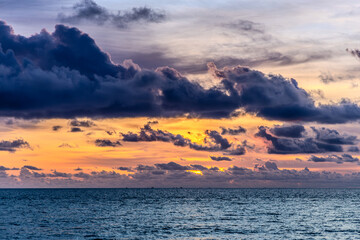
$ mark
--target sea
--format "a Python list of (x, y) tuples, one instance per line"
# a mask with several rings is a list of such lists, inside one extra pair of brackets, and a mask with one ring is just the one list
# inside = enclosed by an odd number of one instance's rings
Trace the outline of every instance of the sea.
[(185, 239), (337, 239), (360, 239), (360, 189), (158, 189), (0, 189), (0, 239)]

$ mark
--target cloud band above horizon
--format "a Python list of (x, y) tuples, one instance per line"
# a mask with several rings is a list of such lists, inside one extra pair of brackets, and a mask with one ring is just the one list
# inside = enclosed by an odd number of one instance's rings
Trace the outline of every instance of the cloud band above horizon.
[(57, 24), (54, 32), (50, 34), (45, 30), (30, 37), (16, 35), (11, 27), (1, 20), (0, 25), (0, 41), (1, 45), (0, 56), (0, 116), (27, 118), (63, 118), (86, 117), (102, 118), (117, 117), (174, 117), (186, 115), (201, 118), (227, 118), (238, 115), (238, 109), (271, 120), (316, 122), (323, 123), (344, 123), (360, 119), (360, 108), (357, 104), (344, 100), (337, 104), (322, 105), (316, 106), (309, 94), (293, 79), (288, 80), (279, 75), (266, 75), (258, 71), (241, 66), (230, 68), (217, 69), (215, 65), (209, 63), (209, 70), (215, 77), (220, 79), (220, 83), (210, 88), (205, 88), (199, 84), (189, 80), (176, 70), (168, 67), (159, 67), (155, 71), (143, 69), (128, 59), (121, 64), (112, 63), (109, 55), (101, 50), (90, 36), (75, 28)]

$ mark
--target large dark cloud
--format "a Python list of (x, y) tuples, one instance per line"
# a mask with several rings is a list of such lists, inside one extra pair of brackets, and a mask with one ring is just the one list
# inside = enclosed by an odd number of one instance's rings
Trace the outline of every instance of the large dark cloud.
[(241, 67), (235, 68), (225, 68), (222, 70), (214, 69), (214, 73), (221, 78), (224, 85), (230, 95), (239, 97), (238, 101), (243, 108), (248, 112), (256, 113), (259, 116), (269, 119), (274, 119), (286, 121), (292, 120), (311, 121), (315, 121), (325, 123), (341, 123), (359, 119), (360, 115), (360, 110), (359, 106), (343, 99), (339, 104), (327, 105), (322, 105), (316, 106), (308, 93), (303, 89), (299, 88), (298, 83), (293, 79), (288, 80), (278, 75), (271, 75), (267, 76), (260, 72)]
[(26, 37), (14, 34), (13, 30), (4, 22), (0, 22), (0, 41), (1, 45), (0, 58), (0, 116), (7, 116), (28, 118), (116, 117), (173, 117), (186, 115), (205, 118), (220, 118), (234, 116), (239, 109), (269, 119), (288, 121), (315, 121), (325, 123), (342, 123), (360, 119), (360, 109), (358, 105), (345, 100), (337, 104), (316, 106), (308, 93), (298, 85), (294, 79), (289, 80), (277, 75), (269, 75), (244, 67), (218, 69), (213, 65), (209, 64), (210, 70), (222, 81), (217, 85), (210, 88), (205, 88), (198, 84), (187, 79), (174, 69), (162, 66), (154, 71), (144, 70), (129, 60), (120, 65), (113, 63), (108, 55), (97, 46), (92, 38), (75, 28), (57, 25), (53, 34), (43, 31), (30, 37)]
[(17, 139), (17, 140), (10, 141), (4, 140), (0, 141), (0, 151), (3, 151), (14, 152), (19, 149), (24, 148), (26, 148), (31, 149), (30, 144), (28, 142), (21, 139)]
[(179, 134), (173, 134), (167, 131), (159, 130), (160, 129), (154, 130), (150, 125), (155, 123), (149, 122), (137, 133), (130, 132), (126, 133), (120, 133), (124, 137), (121, 139), (125, 142), (151, 142), (155, 141), (168, 142), (172, 143), (176, 146), (186, 147), (199, 151), (203, 151), (216, 152), (220, 151), (227, 155), (244, 155), (246, 152), (246, 142), (238, 144), (231, 143), (218, 132), (214, 130), (205, 130), (205, 137), (203, 140), (203, 144), (194, 143), (189, 139)]
[[(111, 62), (110, 57), (97, 46), (94, 40), (87, 35), (82, 33), (77, 28), (70, 28), (63, 25), (56, 25), (55, 31), (51, 34), (44, 30), (39, 34), (35, 34), (28, 38), (23, 36), (14, 34), (13, 29), (4, 22), (0, 20), (0, 39), (1, 47), (3, 51), (0, 55), (0, 63), (10, 72), (2, 72), (3, 77), (17, 76), (19, 78), (28, 71), (32, 78), (52, 78), (45, 82), (43, 88), (51, 89), (59, 86), (63, 92), (63, 98), (72, 97), (64, 91), (69, 83), (70, 87), (74, 87), (78, 84), (84, 84), (82, 87), (87, 88), (95, 87), (91, 83), (86, 84), (83, 80), (81, 74), (92, 78), (95, 74), (101, 76), (117, 76), (124, 72), (125, 68), (119, 65), (115, 65)], [(80, 73), (78, 75), (74, 72), (63, 69), (53, 68), (55, 67), (63, 67), (75, 70)], [(32, 84), (36, 83), (40, 89), (41, 80), (35, 83), (33, 79)], [(44, 70), (52, 70), (42, 72), (38, 67)], [(71, 81), (76, 81), (72, 83), (75, 86), (71, 86)], [(74, 77), (80, 78), (77, 81)]]
[(275, 154), (286, 154), (309, 153), (314, 153), (337, 152), (343, 152), (344, 150), (342, 145), (352, 145), (356, 141), (356, 137), (352, 136), (344, 136), (340, 135), (337, 131), (324, 128), (316, 129), (317, 128), (312, 128), (315, 133), (316, 133), (316, 137), (305, 137), (299, 138), (297, 134), (287, 134), (287, 137), (281, 137), (273, 135), (274, 129), (279, 128), (279, 126), (275, 126), (275, 128), (271, 129), (261, 126), (255, 136), (260, 137), (265, 139), (269, 142), (268, 149), (268, 153)]
[(166, 17), (165, 12), (157, 11), (147, 7), (143, 7), (133, 8), (128, 11), (119, 11), (115, 14), (91, 0), (84, 0), (72, 6), (73, 13), (68, 15), (62, 13), (58, 15), (59, 21), (66, 23), (77, 23), (84, 20), (95, 22), (95, 23), (100, 25), (107, 24), (111, 24), (118, 28), (126, 28), (130, 24), (138, 22), (145, 23), (150, 23), (148, 22), (156, 23), (164, 21)]

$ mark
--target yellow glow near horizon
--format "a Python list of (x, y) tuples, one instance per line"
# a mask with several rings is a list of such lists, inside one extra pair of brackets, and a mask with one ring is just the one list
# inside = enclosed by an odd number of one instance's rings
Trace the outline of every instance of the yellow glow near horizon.
[(200, 175), (203, 175), (203, 172), (199, 170), (187, 170), (187, 172), (189, 172)]

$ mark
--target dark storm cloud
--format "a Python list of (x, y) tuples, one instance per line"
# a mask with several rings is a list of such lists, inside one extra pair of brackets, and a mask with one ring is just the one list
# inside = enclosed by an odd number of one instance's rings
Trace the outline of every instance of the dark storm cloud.
[[(51, 34), (44, 30), (39, 34), (35, 34), (28, 38), (23, 36), (14, 34), (13, 29), (4, 22), (0, 20), (0, 40), (2, 51), (0, 55), (0, 61), (3, 66), (2, 73), (2, 77), (17, 77), (24, 81), (27, 79), (21, 78), (21, 74), (32, 74), (29, 76), (33, 84), (37, 84), (38, 88), (44, 87), (52, 90), (58, 86), (63, 92), (63, 98), (74, 98), (66, 92), (66, 87), (73, 87), (80, 84), (85, 90), (92, 87), (92, 83), (86, 83), (84, 76), (82, 74), (88, 77), (94, 77), (94, 75), (103, 76), (109, 75), (116, 76), (124, 72), (125, 68), (121, 66), (113, 64), (107, 54), (101, 51), (93, 39), (86, 34), (81, 33), (77, 28), (70, 28), (63, 25), (56, 25), (55, 31)], [(49, 78), (48, 81), (42, 82), (42, 78)], [(61, 67), (68, 68), (68, 70), (56, 68), (53, 67)], [(40, 71), (37, 67), (50, 71)], [(38, 81), (33, 81), (35, 77), (40, 78)], [(77, 70), (80, 74), (69, 70)], [(48, 86), (40, 86), (41, 82)], [(73, 80), (72, 86), (70, 82), (65, 82)]]
[(131, 24), (140, 22), (143, 23), (158, 23), (164, 21), (166, 17), (165, 12), (157, 11), (147, 7), (140, 7), (125, 11), (119, 11), (115, 14), (91, 0), (84, 0), (79, 3), (75, 4), (72, 8), (73, 13), (68, 15), (62, 13), (58, 15), (58, 19), (62, 22), (69, 23), (77, 23), (84, 20), (90, 21), (94, 22), (99, 25), (107, 24), (111, 24), (116, 27), (121, 29), (126, 28)]
[(348, 154), (347, 154), (340, 155), (330, 155), (326, 157), (319, 157), (312, 155), (308, 160), (308, 161), (317, 162), (334, 162), (338, 164), (341, 164), (347, 162), (353, 163), (356, 162), (358, 163), (359, 161), (359, 159)]
[(210, 160), (211, 159), (215, 161), (232, 161), (232, 159), (228, 157), (222, 156), (210, 156)]
[(313, 121), (325, 123), (342, 123), (359, 119), (360, 115), (360, 109), (358, 105), (344, 100), (337, 104), (316, 106), (308, 93), (303, 89), (299, 88), (298, 83), (293, 79), (288, 80), (278, 75), (269, 75), (267, 76), (262, 73), (245, 67), (225, 68), (221, 70), (214, 68), (214, 65), (209, 65), (210, 69), (222, 80), (224, 87), (232, 98), (236, 97), (239, 104), (248, 112), (254, 113), (258, 116), (270, 119), (286, 121), (294, 120), (309, 121)]
[(92, 38), (75, 28), (57, 25), (53, 34), (43, 32), (27, 37), (16, 35), (5, 22), (0, 22), (0, 41), (2, 49), (0, 53), (0, 116), (28, 118), (123, 117), (168, 117), (185, 116), (204, 118), (222, 118), (234, 116), (237, 110), (242, 109), (249, 113), (271, 120), (294, 121), (313, 121), (325, 123), (343, 123), (360, 119), (360, 107), (356, 104), (343, 100), (337, 104), (316, 106), (309, 94), (299, 86), (294, 79), (286, 79), (278, 75), (269, 75), (241, 66), (230, 68), (217, 69), (214, 65), (209, 64), (210, 70), (222, 81), (217, 85), (206, 89), (197, 83), (190, 81), (173, 68), (161, 67), (154, 71), (144, 70), (129, 60), (120, 65), (114, 64), (108, 55), (97, 46)]
[(283, 125), (281, 126), (277, 125), (270, 129), (270, 131), (275, 135), (281, 137), (299, 138), (303, 137), (303, 135), (305, 132), (306, 131), (304, 126), (300, 125)]
[(222, 130), (221, 135), (227, 135), (225, 134), (234, 135), (238, 135), (242, 133), (246, 133), (246, 129), (240, 126), (236, 127), (238, 128), (235, 128), (231, 129), (233, 128), (220, 127)]
[(268, 153), (273, 154), (289, 154), (308, 153), (312, 153), (335, 152), (343, 152), (343, 149), (341, 145), (331, 144), (324, 142), (317, 141), (317, 139), (311, 138), (282, 138), (271, 135), (266, 127), (261, 126), (255, 136), (263, 138), (269, 141), (268, 149)]
[(173, 134), (167, 131), (159, 130), (160, 129), (155, 130), (150, 126), (154, 122), (149, 122), (141, 128), (139, 133), (127, 132), (129, 133), (120, 133), (124, 137), (121, 139), (125, 142), (150, 142), (157, 141), (173, 143), (175, 146), (188, 147), (195, 150), (200, 151), (221, 151), (227, 155), (242, 155), (246, 153), (246, 143), (237, 144), (231, 143), (218, 132), (213, 130), (205, 130), (205, 137), (203, 140), (204, 144), (200, 144), (192, 142), (191, 140), (179, 134)]
[(27, 142), (21, 139), (16, 139), (18, 140), (8, 141), (4, 140), (0, 141), (0, 151), (3, 151), (14, 152), (19, 149), (24, 148), (26, 148), (31, 149), (30, 144)]
[(78, 127), (88, 127), (86, 128), (92, 127), (97, 125), (93, 122), (89, 120), (78, 120), (74, 119), (76, 120), (71, 120), (69, 124), (71, 125), (69, 126)]
[(53, 131), (57, 131), (61, 129), (62, 127), (63, 126), (55, 125), (57, 126), (53, 126), (52, 129)]
[(96, 139), (95, 141), (95, 145), (99, 147), (116, 147), (121, 146), (121, 145), (120, 141), (113, 141), (106, 139)]

